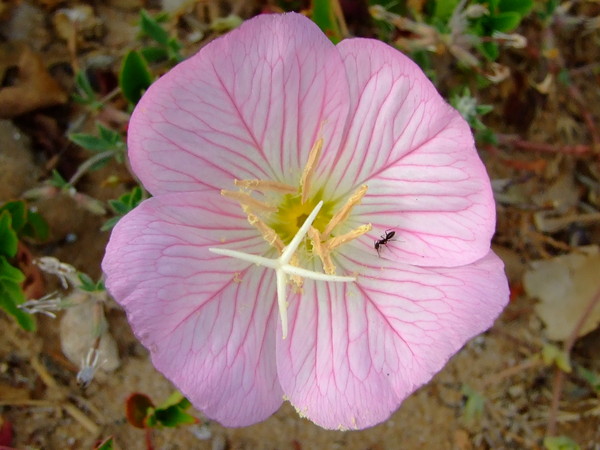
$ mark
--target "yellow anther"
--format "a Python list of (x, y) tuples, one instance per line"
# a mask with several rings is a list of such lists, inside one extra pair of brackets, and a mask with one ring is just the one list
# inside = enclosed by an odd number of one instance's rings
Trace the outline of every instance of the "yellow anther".
[(221, 190), (221, 195), (236, 200), (243, 207), (246, 205), (251, 207), (256, 210), (267, 212), (275, 212), (279, 209), (277, 207), (264, 203), (252, 197), (248, 194), (243, 192), (239, 192), (226, 190)]
[(324, 247), (325, 247), (330, 251), (368, 232), (372, 229), (372, 224), (366, 224), (360, 226), (355, 229), (340, 236), (335, 237), (331, 238), (324, 243)]
[(252, 190), (256, 190), (262, 192), (269, 191), (281, 193), (285, 194), (288, 193), (297, 193), (297, 188), (287, 184), (274, 181), (253, 179), (254, 180), (239, 180), (235, 179), (234, 182), (235, 185), (244, 189)]
[(273, 247), (274, 247), (281, 253), (285, 247), (285, 245), (277, 233), (271, 228), (262, 221), (259, 217), (252, 213), (247, 212), (248, 222), (256, 228), (261, 234), (265, 241), (269, 243)]
[(319, 138), (315, 143), (312, 148), (309, 154), (308, 160), (303, 170), (302, 175), (300, 180), (301, 198), (301, 202), (303, 205), (307, 201), (311, 186), (312, 180), (316, 167), (323, 145), (323, 138)]
[(366, 193), (368, 188), (367, 185), (363, 185), (357, 189), (357, 190), (346, 202), (342, 208), (333, 216), (328, 224), (322, 234), (325, 237), (329, 236), (338, 224), (343, 222), (346, 220), (354, 206), (360, 203), (363, 197)]
[(321, 241), (321, 235), (318, 230), (313, 227), (311, 227), (307, 233), (313, 244), (313, 253), (317, 255), (320, 259), (322, 263), (324, 272), (329, 275), (334, 275), (336, 272), (336, 268), (332, 261), (331, 256), (330, 250), (326, 247), (324, 247)]

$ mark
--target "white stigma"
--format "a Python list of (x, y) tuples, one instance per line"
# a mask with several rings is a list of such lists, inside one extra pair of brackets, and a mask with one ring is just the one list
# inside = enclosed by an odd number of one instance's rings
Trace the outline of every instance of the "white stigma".
[(288, 330), (286, 292), (286, 275), (296, 275), (305, 278), (322, 281), (339, 282), (351, 282), (356, 281), (355, 277), (338, 276), (317, 272), (290, 265), (290, 261), (298, 247), (306, 235), (322, 206), (324, 201), (320, 201), (316, 206), (300, 228), (288, 246), (285, 247), (280, 257), (272, 259), (228, 249), (214, 248), (208, 248), (213, 253), (232, 257), (274, 269), (276, 271), (277, 285), (277, 294), (278, 304), (282, 326), (282, 335), (285, 340)]

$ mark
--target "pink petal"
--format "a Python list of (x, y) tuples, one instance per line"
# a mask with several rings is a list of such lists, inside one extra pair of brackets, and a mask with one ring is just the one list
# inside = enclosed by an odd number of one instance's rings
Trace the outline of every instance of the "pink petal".
[(129, 154), (133, 169), (147, 189), (154, 195), (163, 192), (198, 190), (202, 186), (230, 189), (234, 178), (245, 179), (260, 178), (297, 185), (301, 170), (315, 141), (323, 135), (326, 147), (338, 148), (347, 112), (347, 83), (340, 55), (337, 50), (311, 21), (300, 15), (291, 13), (283, 15), (263, 15), (247, 21), (237, 29), (207, 45), (199, 53), (177, 66), (151, 86), (138, 105), (131, 118), (129, 141)]
[[(103, 264), (108, 290), (125, 309), (134, 333), (150, 351), (154, 366), (173, 382), (193, 404), (208, 416), (228, 426), (245, 426), (265, 419), (278, 409), (282, 401), (282, 393), (277, 377), (274, 356), (278, 315), (275, 303), (275, 283), (273, 271), (263, 269), (235, 259), (213, 255), (207, 247), (222, 246), (257, 254), (264, 254), (269, 246), (247, 222), (238, 205), (214, 192), (167, 194), (149, 199), (118, 222), (112, 234)], [(204, 204), (199, 205), (199, 196)]]
[[(334, 429), (343, 428), (362, 429), (386, 420), (405, 398), (430, 379), (466, 341), (490, 327), (508, 300), (508, 288), (501, 260), (491, 252), (482, 259), (466, 266), (453, 268), (418, 268), (382, 260), (383, 268), (372, 277), (361, 276), (356, 284), (316, 284), (306, 281), (303, 295), (290, 298), (289, 318), (290, 326), (288, 338), (277, 342), (278, 370), (281, 384), (287, 397), (299, 412), (322, 427)], [(345, 260), (345, 268), (360, 268), (361, 262)]]
[(404, 55), (381, 42), (363, 39), (353, 39), (340, 42), (338, 49), (343, 56), (350, 85), (350, 115), (345, 143), (337, 154), (328, 154), (325, 162), (345, 177), (331, 177), (329, 187), (333, 196), (347, 193), (357, 185), (368, 184), (368, 191), (355, 218), (362, 223), (373, 223), (373, 233), (368, 237), (372, 242), (388, 229), (395, 229), (399, 241), (394, 254), (384, 254), (403, 263), (432, 266), (448, 266), (468, 264), (486, 255), (495, 227), (495, 206), (487, 173), (477, 154), (469, 126), (454, 109), (447, 105), (420, 69)]

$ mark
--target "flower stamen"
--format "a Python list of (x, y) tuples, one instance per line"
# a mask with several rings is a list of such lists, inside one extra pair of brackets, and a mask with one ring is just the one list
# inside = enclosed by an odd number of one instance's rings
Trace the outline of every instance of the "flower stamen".
[(312, 178), (314, 174), (316, 167), (317, 162), (320, 156), (324, 141), (323, 138), (319, 138), (315, 143), (310, 151), (308, 159), (306, 164), (303, 170), (300, 181), (301, 197), (301, 202), (303, 205), (307, 201), (311, 186), (312, 182)]
[(340, 236), (337, 236), (329, 239), (324, 243), (324, 247), (329, 251), (331, 251), (340, 246), (354, 239), (355, 239), (368, 232), (372, 229), (372, 224), (366, 224), (358, 227)]
[(275, 259), (272, 259), (228, 249), (216, 248), (209, 248), (208, 250), (216, 254), (232, 257), (274, 269), (276, 271), (277, 283), (277, 296), (278, 304), (282, 326), (282, 336), (285, 340), (288, 331), (287, 312), (286, 289), (287, 276), (298, 276), (303, 278), (307, 278), (319, 281), (342, 282), (351, 282), (356, 281), (355, 277), (338, 276), (316, 272), (291, 265), (290, 261), (309, 230), (324, 202), (320, 201), (302, 225), (288, 246), (284, 248), (282, 255)]
[(250, 212), (249, 213), (249, 208), (245, 207), (243, 211), (247, 213), (247, 218), (249, 223), (255, 227), (261, 234), (267, 243), (278, 250), (280, 254), (284, 251), (285, 245), (275, 230), (274, 230), (266, 224), (256, 215)]
[(297, 193), (297, 188), (293, 186), (275, 181), (267, 180), (254, 179), (248, 180), (241, 180), (235, 179), (234, 182), (235, 185), (241, 188), (251, 190), (256, 190), (262, 192), (269, 191), (286, 194), (287, 193)]
[(276, 212), (278, 208), (263, 202), (252, 197), (247, 193), (239, 191), (237, 192), (223, 189), (221, 191), (221, 195), (236, 200), (242, 207), (251, 207), (256, 210), (267, 212)]
[(346, 202), (342, 208), (332, 217), (330, 221), (325, 228), (322, 234), (324, 238), (328, 237), (336, 226), (346, 220), (354, 206), (358, 205), (361, 201), (363, 197), (366, 193), (368, 188), (367, 185), (361, 185), (352, 195)]

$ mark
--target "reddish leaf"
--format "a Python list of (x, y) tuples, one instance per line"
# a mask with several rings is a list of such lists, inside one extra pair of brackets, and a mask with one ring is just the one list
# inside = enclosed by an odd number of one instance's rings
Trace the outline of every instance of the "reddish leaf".
[(152, 401), (146, 394), (134, 393), (127, 398), (125, 406), (126, 412), (126, 417), (129, 423), (134, 427), (144, 429), (145, 427), (145, 419), (147, 415), (147, 409), (155, 407)]

